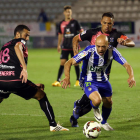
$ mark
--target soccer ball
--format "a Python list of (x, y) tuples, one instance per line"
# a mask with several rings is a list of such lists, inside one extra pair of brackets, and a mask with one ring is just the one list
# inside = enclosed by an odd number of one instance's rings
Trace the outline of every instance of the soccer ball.
[(88, 138), (94, 138), (92, 139), (96, 138), (100, 135), (101, 131), (100, 125), (96, 122), (92, 121), (87, 121), (89, 122), (86, 122), (83, 128), (83, 134)]

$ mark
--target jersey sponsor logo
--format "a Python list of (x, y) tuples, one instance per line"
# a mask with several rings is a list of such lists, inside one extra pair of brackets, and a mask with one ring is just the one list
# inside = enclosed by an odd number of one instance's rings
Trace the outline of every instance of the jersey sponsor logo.
[(5, 69), (14, 69), (15, 67), (16, 66), (12, 66), (2, 65), (1, 63), (0, 68)]
[(81, 35), (84, 35), (86, 32), (86, 30), (82, 32)]
[(25, 45), (27, 43), (23, 40), (20, 41)]
[(90, 71), (95, 72), (101, 72), (103, 69), (103, 67), (98, 67), (94, 66), (96, 67), (90, 66)]
[(77, 55), (81, 58), (82, 58), (86, 56), (86, 52), (84, 51), (78, 54), (80, 55)]
[(15, 76), (15, 71), (0, 71), (0, 76)]
[(114, 42), (114, 38), (110, 38), (110, 42)]

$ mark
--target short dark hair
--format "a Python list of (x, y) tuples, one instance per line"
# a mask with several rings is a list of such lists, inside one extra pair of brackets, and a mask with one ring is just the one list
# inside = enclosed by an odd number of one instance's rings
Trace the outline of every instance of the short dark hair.
[(14, 35), (15, 37), (17, 32), (21, 33), (24, 29), (27, 29), (29, 31), (31, 30), (25, 25), (19, 25), (15, 28), (14, 33)]
[(104, 16), (109, 17), (114, 19), (114, 17), (113, 13), (109, 12), (107, 12), (103, 14), (102, 17), (103, 19)]
[(69, 5), (65, 5), (67, 6), (64, 6), (64, 11), (68, 9), (72, 9), (73, 8)]

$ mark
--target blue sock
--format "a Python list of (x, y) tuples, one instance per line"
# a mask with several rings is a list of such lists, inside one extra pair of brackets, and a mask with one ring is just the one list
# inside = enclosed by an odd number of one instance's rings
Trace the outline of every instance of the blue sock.
[(102, 120), (101, 124), (105, 124), (106, 123), (109, 116), (112, 110), (112, 108), (107, 108), (103, 106), (102, 107), (102, 114), (103, 122)]
[(90, 101), (91, 106), (95, 109), (98, 109), (98, 107), (94, 106), (92, 103), (92, 101)]

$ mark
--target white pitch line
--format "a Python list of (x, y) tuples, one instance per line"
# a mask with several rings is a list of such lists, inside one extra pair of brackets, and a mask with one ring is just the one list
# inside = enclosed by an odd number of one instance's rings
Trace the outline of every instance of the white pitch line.
[[(42, 115), (32, 114), (13, 114), (15, 113), (9, 114), (5, 113), (1, 113), (0, 115), (5, 116), (44, 116), (46, 115)], [(93, 117), (88, 117), (84, 116), (81, 118), (95, 118)], [(67, 117), (65, 116), (56, 116), (60, 118), (63, 117)]]

